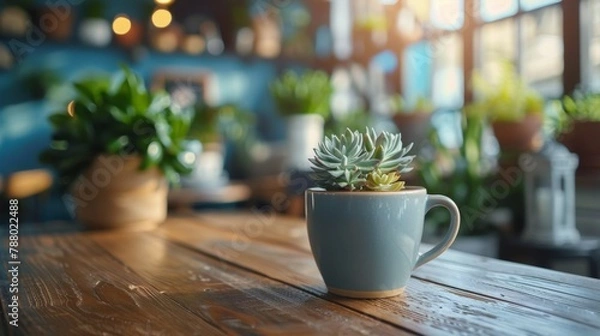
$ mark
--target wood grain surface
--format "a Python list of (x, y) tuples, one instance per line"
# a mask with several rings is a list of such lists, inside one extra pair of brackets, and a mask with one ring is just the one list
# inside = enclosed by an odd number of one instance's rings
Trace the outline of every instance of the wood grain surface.
[[(555, 313), (573, 320), (589, 324), (595, 327), (600, 327), (600, 282), (596, 279), (572, 275), (565, 273), (452, 251), (448, 251), (439, 258), (415, 271), (413, 277), (468, 291), (483, 293), (498, 300), (514, 302), (544, 312)], [(310, 253), (310, 248), (308, 242), (304, 223), (296, 219), (271, 217), (257, 212), (251, 216), (245, 216), (241, 214), (223, 214), (219, 216), (197, 215), (193, 218), (198, 218), (204, 225), (233, 232), (241, 239), (245, 231), (244, 226), (255, 226), (252, 221), (259, 221), (263, 223), (264, 228), (257, 240), (293, 247), (292, 248)], [(277, 218), (277, 225), (269, 225), (271, 218)], [(423, 247), (424, 251), (430, 247)]]
[[(162, 227), (156, 233), (180, 242), (198, 250), (215, 255), (264, 275), (287, 283), (355, 310), (419, 333), (444, 335), (450, 333), (498, 334), (513, 335), (520, 333), (539, 335), (585, 335), (597, 333), (599, 329), (597, 323), (584, 323), (574, 321), (567, 316), (549, 314), (542, 309), (544, 302), (534, 303), (521, 303), (527, 297), (519, 297), (513, 301), (502, 298), (502, 293), (487, 292), (477, 288), (462, 289), (440, 283), (427, 281), (416, 276), (411, 279), (404, 294), (395, 298), (376, 300), (351, 300), (328, 295), (309, 250), (303, 223), (297, 220), (275, 221), (273, 230), (267, 229), (261, 235), (259, 228), (249, 229), (255, 219), (248, 215), (242, 220), (227, 221), (222, 230), (216, 227), (218, 221), (213, 221), (212, 216), (200, 216), (193, 220), (183, 218), (170, 220), (168, 228)], [(199, 222), (203, 223), (203, 235), (186, 235)], [(600, 315), (600, 305), (584, 311), (588, 317)], [(433, 262), (422, 267), (420, 271), (437, 268)], [(529, 267), (548, 276), (557, 273)], [(599, 289), (600, 280), (589, 279)], [(474, 282), (458, 273), (463, 277), (467, 286)], [(493, 260), (499, 264), (514, 265), (510, 263)], [(482, 258), (460, 254), (473, 259)], [(530, 308), (526, 305), (534, 305), (539, 308)], [(580, 278), (575, 275), (568, 278)], [(530, 289), (535, 289), (535, 282)], [(504, 270), (510, 274), (510, 269)]]
[[(164, 225), (151, 232), (68, 232), (66, 223), (54, 223), (60, 229), (55, 234), (48, 228), (20, 238), (20, 321), (18, 329), (8, 325), (6, 311), (9, 297), (7, 271), (0, 276), (0, 289), (4, 316), (1, 334), (48, 335), (413, 335), (600, 335), (600, 284), (599, 280), (450, 251), (415, 271), (402, 295), (393, 298), (374, 300), (352, 300), (328, 294), (311, 254), (303, 220), (277, 216), (267, 208), (243, 213), (208, 213), (171, 216)], [(0, 255), (5, 261), (7, 248), (3, 248)]]
[[(143, 334), (169, 335), (174, 334), (201, 335), (217, 335), (221, 334), (207, 322), (163, 295), (157, 290), (149, 285), (127, 267), (118, 261), (84, 235), (56, 237), (26, 237), (22, 239), (20, 283), (21, 291), (21, 309), (19, 331), (31, 335), (120, 335)], [(2, 289), (3, 298), (7, 298), (6, 285)]]

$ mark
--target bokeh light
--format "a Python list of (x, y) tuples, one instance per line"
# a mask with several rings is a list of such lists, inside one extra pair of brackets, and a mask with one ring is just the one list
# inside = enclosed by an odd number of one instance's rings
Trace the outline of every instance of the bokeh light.
[(74, 117), (75, 115), (74, 107), (75, 103), (75, 101), (70, 101), (67, 106), (67, 112), (69, 116)]
[(172, 20), (172, 16), (171, 14), (168, 10), (164, 9), (157, 9), (152, 15), (151, 19), (154, 26), (158, 28), (163, 28), (168, 27)]
[(118, 15), (113, 21), (112, 26), (113, 32), (118, 35), (124, 35), (128, 33), (131, 29), (132, 25), (131, 20), (125, 15)]

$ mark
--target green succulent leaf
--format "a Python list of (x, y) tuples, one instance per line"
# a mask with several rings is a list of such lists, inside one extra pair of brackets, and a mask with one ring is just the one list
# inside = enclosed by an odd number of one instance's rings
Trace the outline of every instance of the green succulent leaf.
[(315, 156), (309, 159), (313, 172), (312, 176), (317, 185), (330, 190), (346, 190), (351, 191), (368, 189), (382, 191), (400, 190), (404, 184), (399, 178), (399, 174), (411, 170), (409, 166), (415, 156), (407, 156), (413, 145), (404, 147), (400, 135), (383, 132), (378, 136), (375, 130), (367, 128), (364, 133), (348, 129), (339, 136), (334, 134), (324, 138), (314, 150)]
[(387, 174), (383, 173), (379, 170), (376, 170), (367, 176), (367, 180), (366, 185), (369, 190), (378, 191), (399, 191), (404, 188), (405, 182), (400, 180), (400, 174), (396, 172), (392, 172)]

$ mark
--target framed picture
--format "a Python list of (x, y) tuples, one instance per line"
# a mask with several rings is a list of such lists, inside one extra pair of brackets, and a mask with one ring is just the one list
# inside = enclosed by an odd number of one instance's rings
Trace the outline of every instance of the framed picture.
[(212, 79), (212, 75), (209, 71), (199, 70), (188, 71), (184, 70), (172, 70), (165, 69), (157, 71), (153, 76), (152, 81), (152, 90), (164, 90), (170, 94), (175, 104), (182, 107), (186, 107), (202, 103), (211, 103), (213, 95), (211, 85)]

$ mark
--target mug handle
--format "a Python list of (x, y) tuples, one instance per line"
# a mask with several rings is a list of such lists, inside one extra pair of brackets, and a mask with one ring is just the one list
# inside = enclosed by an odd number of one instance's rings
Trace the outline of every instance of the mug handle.
[(436, 258), (448, 249), (454, 241), (459, 231), (460, 223), (460, 213), (456, 204), (448, 197), (441, 195), (428, 195), (425, 212), (427, 212), (433, 208), (442, 206), (447, 209), (451, 214), (450, 226), (444, 238), (435, 246), (430, 250), (422, 254), (419, 254), (417, 261), (413, 269), (415, 269)]

